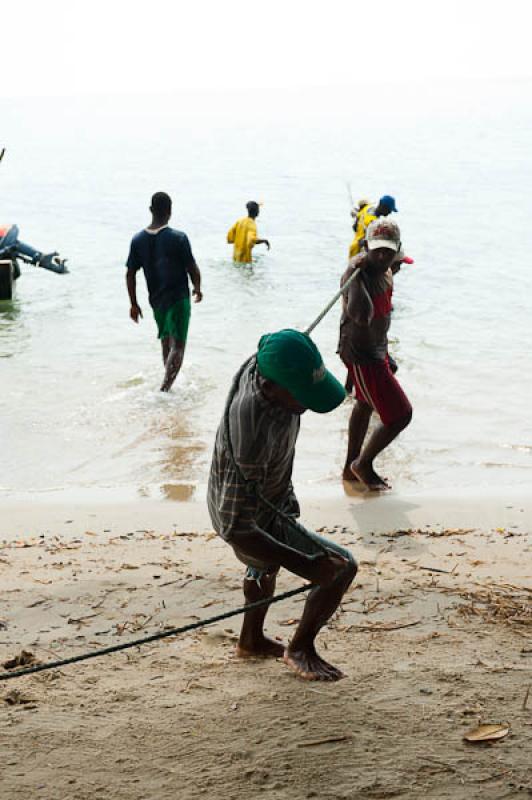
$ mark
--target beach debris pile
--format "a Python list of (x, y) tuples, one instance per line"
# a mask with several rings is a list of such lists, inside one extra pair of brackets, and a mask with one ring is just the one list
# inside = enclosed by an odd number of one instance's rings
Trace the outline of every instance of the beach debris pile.
[(33, 665), (40, 663), (33, 653), (30, 651), (22, 650), (18, 655), (11, 659), (9, 659), (2, 663), (2, 667), (7, 670), (18, 669), (16, 668)]
[(34, 702), (32, 698), (26, 695), (17, 689), (13, 689), (6, 694), (3, 698), (4, 702), (9, 706), (24, 706), (28, 709), (36, 708), (36, 704)]
[(470, 589), (460, 592), (460, 596), (467, 601), (456, 610), (465, 617), (481, 617), (484, 621), (492, 623), (502, 622), (514, 625), (532, 626), (532, 588), (514, 586), (510, 584), (489, 584), (478, 589)]

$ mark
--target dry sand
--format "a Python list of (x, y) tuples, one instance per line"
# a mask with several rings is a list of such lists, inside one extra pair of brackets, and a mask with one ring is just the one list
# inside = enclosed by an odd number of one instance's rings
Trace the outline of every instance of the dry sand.
[[(384, 498), (377, 501), (358, 498), (337, 503), (304, 502), (304, 521), (349, 547), (359, 560), (359, 576), (318, 642), (323, 654), (349, 675), (337, 684), (303, 683), (279, 661), (240, 660), (233, 656), (239, 617), (190, 634), (33, 676), (0, 683), (0, 798), (48, 800), (242, 798), (260, 794), (272, 800), (314, 798), (532, 798), (532, 690), (532, 602), (530, 513), (517, 498), (449, 503), (448, 499)], [(203, 506), (140, 503), (128, 506), (79, 507), (67, 514), (59, 505), (9, 509), (4, 513), (0, 535), (0, 663), (28, 649), (41, 661), (68, 656), (217, 614), (242, 604), (241, 567), (227, 546), (212, 534)], [(301, 596), (272, 607), (268, 617), (268, 632), (286, 641), (302, 611)], [(468, 745), (462, 735), (480, 721), (510, 723), (510, 735), (495, 744)], [(298, 586), (300, 581), (282, 572), (278, 591)]]

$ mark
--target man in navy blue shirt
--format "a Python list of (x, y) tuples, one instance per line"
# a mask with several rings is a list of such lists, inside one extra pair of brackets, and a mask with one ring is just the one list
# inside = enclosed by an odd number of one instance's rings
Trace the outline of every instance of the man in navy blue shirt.
[(176, 379), (183, 361), (190, 317), (190, 301), (189, 278), (192, 284), (195, 303), (202, 300), (200, 271), (194, 259), (188, 238), (183, 232), (170, 228), (168, 224), (171, 216), (172, 202), (168, 194), (158, 191), (152, 197), (150, 209), (152, 216), (152, 223), (133, 237), (127, 262), (126, 282), (130, 301), (130, 317), (136, 324), (143, 315), (136, 296), (136, 272), (142, 268), (145, 275), (149, 297), (158, 329), (158, 336), (161, 342), (165, 374), (160, 391), (168, 391)]

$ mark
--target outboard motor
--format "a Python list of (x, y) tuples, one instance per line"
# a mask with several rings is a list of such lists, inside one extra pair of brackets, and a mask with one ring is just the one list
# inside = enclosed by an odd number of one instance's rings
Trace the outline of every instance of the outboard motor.
[(20, 269), (18, 265), (18, 260), (61, 274), (69, 272), (66, 266), (66, 259), (61, 259), (57, 252), (46, 254), (20, 241), (18, 237), (19, 231), (18, 226), (13, 225), (0, 228), (0, 299), (11, 299), (13, 282), (20, 276)]

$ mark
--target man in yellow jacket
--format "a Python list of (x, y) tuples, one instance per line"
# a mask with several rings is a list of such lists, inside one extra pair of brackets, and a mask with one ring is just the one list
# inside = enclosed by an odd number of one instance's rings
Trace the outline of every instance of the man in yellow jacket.
[(351, 259), (361, 251), (368, 225), (377, 218), (383, 216), (387, 216), (393, 212), (397, 212), (394, 196), (385, 195), (381, 197), (377, 206), (366, 200), (361, 200), (357, 208), (351, 213), (355, 220), (353, 227), (355, 231), (355, 235), (349, 250), (349, 258)]
[(259, 204), (253, 201), (249, 201), (246, 205), (248, 216), (240, 219), (229, 229), (227, 236), (227, 242), (233, 245), (233, 258), (236, 262), (245, 263), (251, 263), (252, 259), (252, 250), (255, 245), (260, 244), (266, 244), (269, 251), (270, 245), (268, 239), (259, 239), (257, 236), (257, 229), (255, 220), (259, 213)]

